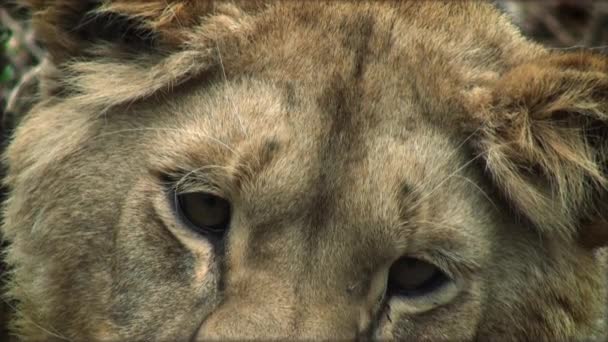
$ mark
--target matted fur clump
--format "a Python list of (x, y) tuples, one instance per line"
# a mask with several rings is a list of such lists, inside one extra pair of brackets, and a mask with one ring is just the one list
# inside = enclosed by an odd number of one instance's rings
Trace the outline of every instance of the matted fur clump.
[(552, 51), (525, 39), (499, 10), (482, 1), (61, 1), (26, 1), (33, 8), (35, 28), (49, 50), (48, 58), (33, 74), (13, 105), (19, 122), (4, 155), (8, 192), (1, 229), (9, 244), (5, 259), (11, 270), (6, 296), (16, 309), (11, 321), (12, 333), (25, 340), (284, 340), (483, 340), (536, 341), (604, 340), (608, 337), (606, 260), (607, 232), (607, 57), (584, 51)]

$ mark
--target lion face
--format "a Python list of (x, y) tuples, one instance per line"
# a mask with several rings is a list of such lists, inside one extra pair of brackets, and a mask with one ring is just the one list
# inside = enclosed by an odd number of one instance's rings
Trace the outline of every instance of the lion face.
[(13, 323), (15, 333), (25, 339), (110, 340), (287, 339), (552, 340), (604, 337), (605, 280), (601, 248), (605, 244), (606, 136), (607, 58), (584, 53), (555, 54), (523, 39), (493, 7), (482, 3), (398, 2), (365, 3), (331, 2), (230, 3), (174, 1), (114, 1), (87, 6), (75, 1), (29, 1), (41, 36), (49, 48), (49, 63), (39, 70), (39, 102), (23, 117), (7, 151), (9, 197), (5, 205), (3, 232), (11, 243), (6, 260), (14, 268), (8, 294), (19, 303)]

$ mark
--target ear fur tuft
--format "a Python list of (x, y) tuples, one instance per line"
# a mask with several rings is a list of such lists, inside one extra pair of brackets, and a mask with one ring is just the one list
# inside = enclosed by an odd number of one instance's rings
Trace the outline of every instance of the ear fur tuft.
[(45, 46), (49, 53), (44, 67), (38, 75), (42, 99), (52, 96), (69, 97), (81, 107), (103, 112), (119, 104), (143, 99), (163, 89), (170, 89), (211, 68), (219, 62), (219, 47), (226, 42), (242, 39), (251, 27), (249, 23), (256, 12), (267, 8), (262, 0), (235, 0), (230, 2), (209, 0), (22, 0), (23, 4), (30, 7), (36, 36)]
[[(38, 37), (48, 49), (54, 62), (60, 62), (70, 57), (81, 57), (91, 52), (91, 46), (100, 41), (115, 43), (113, 47), (133, 48), (140, 49), (154, 47), (175, 49), (184, 43), (192, 29), (208, 15), (215, 13), (216, 9), (222, 6), (221, 2), (212, 0), (21, 0), (25, 5), (31, 9), (32, 13), (33, 26)], [(260, 1), (233, 1), (242, 9), (260, 8)]]
[(576, 233), (584, 221), (595, 220), (606, 207), (600, 203), (607, 198), (608, 183), (608, 57), (585, 52), (555, 54), (542, 60), (532, 61), (515, 67), (500, 78), (495, 85), (492, 96), (493, 104), (483, 119), (484, 123), (477, 144), (484, 154), (488, 169), (497, 185), (518, 211), (523, 214), (540, 228), (569, 237)]

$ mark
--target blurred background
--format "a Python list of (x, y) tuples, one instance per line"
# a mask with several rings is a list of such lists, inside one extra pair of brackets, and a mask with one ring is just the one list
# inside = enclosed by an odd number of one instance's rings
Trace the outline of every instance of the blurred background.
[[(512, 16), (514, 23), (518, 25), (526, 35), (550, 47), (565, 49), (584, 47), (591, 47), (599, 52), (608, 53), (608, 1), (600, 0), (555, 0), (519, 1), (495, 0), (496, 4), (506, 12)], [(7, 0), (0, 0), (0, 123), (4, 115), (4, 111), (11, 89), (15, 86), (22, 75), (30, 68), (38, 63), (44, 55), (44, 49), (37, 44), (28, 24), (28, 15), (25, 10), (6, 4)], [(0, 301), (0, 341), (7, 341), (3, 328), (5, 320), (5, 305), (11, 305)], [(4, 272), (0, 263), (0, 275)], [(0, 276), (0, 287), (2, 282)]]

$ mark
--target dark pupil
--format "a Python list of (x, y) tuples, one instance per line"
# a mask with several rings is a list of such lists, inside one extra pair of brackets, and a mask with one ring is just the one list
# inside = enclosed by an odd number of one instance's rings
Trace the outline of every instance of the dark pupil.
[(178, 195), (179, 205), (184, 216), (195, 226), (201, 230), (213, 233), (222, 233), (227, 227), (230, 217), (230, 204), (224, 199), (217, 196), (205, 193), (187, 193)]
[(435, 266), (429, 263), (413, 258), (406, 257), (399, 260), (391, 266), (389, 277), (389, 290), (396, 295), (409, 296), (415, 296), (427, 294), (437, 289), (448, 280), (447, 276)]

